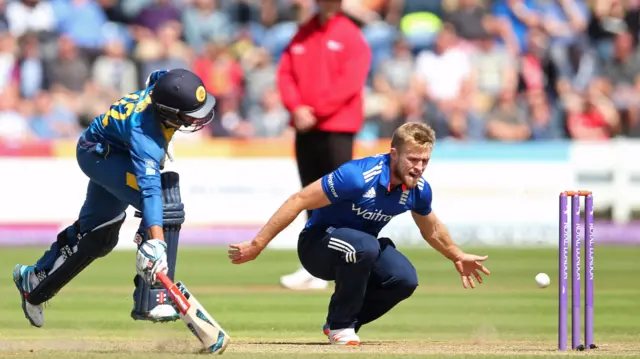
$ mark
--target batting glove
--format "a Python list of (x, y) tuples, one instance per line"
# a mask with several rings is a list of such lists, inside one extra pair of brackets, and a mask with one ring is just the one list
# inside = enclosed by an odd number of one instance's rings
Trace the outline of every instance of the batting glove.
[(141, 244), (136, 255), (136, 271), (148, 284), (153, 285), (156, 281), (157, 273), (163, 272), (162, 273), (167, 274), (168, 270), (168, 266), (166, 254), (166, 244), (164, 241), (157, 239), (151, 239)]

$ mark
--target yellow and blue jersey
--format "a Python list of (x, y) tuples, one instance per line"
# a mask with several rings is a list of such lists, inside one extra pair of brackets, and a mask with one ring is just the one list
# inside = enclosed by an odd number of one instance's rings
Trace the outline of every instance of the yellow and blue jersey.
[(155, 114), (149, 94), (153, 87), (151, 86), (137, 92), (126, 95), (111, 105), (105, 113), (96, 117), (82, 135), (81, 141), (99, 144), (101, 155), (107, 158), (112, 151), (129, 154), (132, 166), (122, 170), (131, 170), (132, 173), (127, 172), (127, 178), (123, 180), (123, 184), (138, 190), (141, 197), (140, 201), (144, 221), (147, 228), (153, 225), (162, 226), (162, 195), (160, 174), (161, 166), (165, 156), (167, 147), (176, 129), (166, 127)]
[(311, 217), (306, 223), (306, 228), (321, 228), (327, 230), (338, 228), (347, 228), (354, 229), (377, 236), (393, 217), (408, 211), (412, 211), (422, 215), (427, 215), (431, 213), (432, 191), (430, 185), (424, 178), (420, 178), (415, 188), (409, 189), (402, 185), (394, 188), (390, 188), (390, 154), (371, 156), (347, 162), (334, 171), (322, 177), (321, 181), (323, 190), (332, 203), (327, 206), (313, 210)]

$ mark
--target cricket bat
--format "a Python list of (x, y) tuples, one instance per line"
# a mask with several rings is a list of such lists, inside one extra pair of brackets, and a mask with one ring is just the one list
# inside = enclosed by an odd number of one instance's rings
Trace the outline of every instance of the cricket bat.
[(193, 334), (200, 340), (206, 351), (211, 353), (222, 354), (225, 350), (230, 340), (229, 336), (189, 291), (180, 281), (174, 283), (168, 276), (163, 273), (158, 273), (157, 278), (167, 290), (170, 297), (177, 307), (179, 311), (179, 316)]

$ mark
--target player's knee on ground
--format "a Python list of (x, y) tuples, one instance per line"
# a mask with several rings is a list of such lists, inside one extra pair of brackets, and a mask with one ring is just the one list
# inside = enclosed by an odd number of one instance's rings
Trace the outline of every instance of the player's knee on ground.
[(356, 264), (370, 266), (373, 264), (380, 254), (380, 246), (376, 238), (369, 234), (357, 230), (346, 228), (340, 228), (331, 233), (330, 236), (328, 247), (338, 252), (341, 252), (341, 256), (347, 264)]
[(58, 236), (56, 241), (51, 248), (36, 265), (36, 270), (41, 282), (28, 294), (27, 301), (34, 305), (38, 305), (48, 300), (97, 258), (104, 257), (114, 249), (118, 242), (120, 229), (127, 215), (123, 212), (117, 217), (85, 233), (80, 233), (77, 223), (61, 232)]

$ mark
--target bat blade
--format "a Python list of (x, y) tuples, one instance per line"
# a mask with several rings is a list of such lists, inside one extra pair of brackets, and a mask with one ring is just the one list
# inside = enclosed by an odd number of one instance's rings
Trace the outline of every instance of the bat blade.
[(178, 308), (180, 317), (187, 327), (202, 344), (207, 352), (211, 353), (222, 354), (225, 350), (230, 341), (230, 337), (205, 309), (181, 281), (174, 283), (165, 275), (161, 273), (157, 277), (167, 290), (172, 300)]

